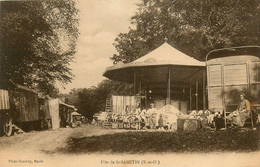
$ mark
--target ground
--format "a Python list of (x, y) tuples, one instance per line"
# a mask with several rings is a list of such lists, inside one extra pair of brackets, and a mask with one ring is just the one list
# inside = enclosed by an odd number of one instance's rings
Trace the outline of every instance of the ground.
[(17, 134), (13, 136), (9, 137), (1, 137), (0, 140), (0, 146), (1, 150), (6, 151), (17, 151), (21, 150), (30, 152), (51, 153), (61, 153), (62, 150), (67, 148), (69, 140), (72, 138), (77, 138), (93, 136), (97, 135), (98, 136), (102, 135), (107, 134), (115, 133), (115, 131), (108, 130), (88, 125), (86, 125), (81, 127), (75, 128), (62, 128), (55, 130), (38, 131), (34, 131), (26, 133), (21, 134)]
[(37, 131), (22, 134), (18, 134), (10, 137), (4, 137), (0, 138), (0, 146), (2, 151), (19, 151), (19, 150), (31, 152), (35, 152), (47, 154), (71, 154), (94, 153), (107, 153), (111, 154), (124, 153), (132, 154), (141, 153), (170, 153), (199, 152), (203, 153), (212, 152), (253, 152), (260, 151), (259, 134), (255, 131), (238, 130), (220, 131), (215, 132), (213, 131), (179, 132), (155, 131), (118, 130), (98, 128), (90, 125), (85, 125), (85, 126), (72, 129), (73, 128), (62, 128), (57, 130)]
[(22, 167), (28, 167), (32, 166), (43, 167), (69, 167), (74, 166), (79, 167), (96, 166), (107, 167), (105, 166), (121, 167), (150, 166), (148, 167), (158, 166), (162, 167), (167, 166), (188, 166), (233, 167), (243, 167), (247, 166), (254, 167), (258, 167), (260, 163), (259, 137), (256, 131), (239, 131), (235, 130), (229, 131), (207, 132), (203, 131), (193, 132), (182, 132), (150, 131), (120, 130), (104, 129), (88, 125), (76, 128), (63, 128), (56, 130), (38, 131), (19, 134), (9, 137), (0, 137), (0, 166), (9, 167), (17, 166)]

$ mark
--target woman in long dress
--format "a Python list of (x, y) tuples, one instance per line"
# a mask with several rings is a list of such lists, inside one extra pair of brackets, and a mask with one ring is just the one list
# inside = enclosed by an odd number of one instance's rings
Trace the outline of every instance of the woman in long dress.
[(237, 110), (234, 111), (227, 116), (227, 119), (231, 121), (231, 123), (240, 127), (243, 127), (245, 122), (248, 118), (250, 118), (250, 102), (246, 99), (245, 98), (245, 94), (243, 93), (241, 94), (240, 95), (240, 99), (241, 101), (237, 109)]

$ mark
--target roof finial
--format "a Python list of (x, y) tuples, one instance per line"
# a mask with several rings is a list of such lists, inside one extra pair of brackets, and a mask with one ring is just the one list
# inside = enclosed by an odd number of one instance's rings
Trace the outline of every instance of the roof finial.
[(164, 39), (165, 44), (166, 43), (168, 42), (168, 38), (166, 36)]

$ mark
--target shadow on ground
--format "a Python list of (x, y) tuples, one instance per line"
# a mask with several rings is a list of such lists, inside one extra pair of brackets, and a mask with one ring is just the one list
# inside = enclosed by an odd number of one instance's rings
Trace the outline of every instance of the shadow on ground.
[(229, 131), (225, 131), (209, 132), (205, 131), (185, 132), (140, 132), (127, 132), (111, 134), (108, 134), (97, 136), (74, 138), (67, 139), (67, 146), (56, 151), (68, 154), (87, 153), (112, 153), (116, 154), (121, 153), (135, 154), (150, 153), (170, 153), (199, 152), (203, 153), (208, 152), (225, 152), (229, 151), (236, 152), (251, 152), (260, 150), (259, 146), (259, 134), (255, 131), (243, 131), (233, 130)]

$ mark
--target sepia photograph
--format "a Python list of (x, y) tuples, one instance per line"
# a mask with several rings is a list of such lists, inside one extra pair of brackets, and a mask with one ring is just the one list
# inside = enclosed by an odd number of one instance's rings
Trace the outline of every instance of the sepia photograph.
[(0, 166), (7, 167), (145, 167), (260, 167), (260, 0), (0, 0)]

